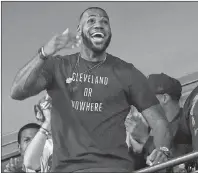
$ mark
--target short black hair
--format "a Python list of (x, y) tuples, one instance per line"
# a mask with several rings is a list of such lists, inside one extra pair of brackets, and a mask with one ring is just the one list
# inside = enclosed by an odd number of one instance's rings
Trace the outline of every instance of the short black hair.
[(180, 99), (182, 91), (182, 86), (179, 80), (167, 75), (168, 74), (162, 73), (158, 74), (150, 74), (147, 81), (152, 91), (156, 94), (168, 94), (171, 98), (173, 100), (178, 102)]
[[(94, 9), (103, 11), (103, 12), (107, 14), (107, 12), (103, 9), (99, 7), (89, 7), (83, 11), (80, 16), (79, 21), (81, 20), (83, 15), (86, 11)], [(109, 18), (108, 15), (107, 17)]]
[(40, 125), (35, 123), (29, 123), (27, 124), (20, 128), (20, 129), (18, 133), (18, 144), (22, 143), (21, 142), (21, 136), (23, 131), (27, 129), (33, 128), (36, 129), (40, 129)]

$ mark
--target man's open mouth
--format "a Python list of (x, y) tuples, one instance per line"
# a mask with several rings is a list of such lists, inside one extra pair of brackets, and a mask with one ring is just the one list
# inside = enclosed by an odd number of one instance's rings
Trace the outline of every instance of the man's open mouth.
[(91, 36), (93, 40), (98, 42), (103, 41), (104, 37), (104, 34), (100, 32), (96, 32), (92, 34), (91, 35)]
[(91, 37), (104, 38), (104, 34), (100, 32), (96, 32), (92, 34), (91, 33)]

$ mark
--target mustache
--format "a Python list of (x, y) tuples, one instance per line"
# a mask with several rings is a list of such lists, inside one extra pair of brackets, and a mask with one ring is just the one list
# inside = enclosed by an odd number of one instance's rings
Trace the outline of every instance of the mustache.
[(94, 52), (99, 53), (100, 53), (106, 50), (110, 43), (111, 41), (112, 35), (110, 32), (109, 36), (105, 42), (103, 48), (99, 50), (100, 49), (95, 48), (92, 42), (90, 37), (88, 37), (83, 31), (81, 34), (83, 44), (84, 44), (89, 48), (91, 48)]

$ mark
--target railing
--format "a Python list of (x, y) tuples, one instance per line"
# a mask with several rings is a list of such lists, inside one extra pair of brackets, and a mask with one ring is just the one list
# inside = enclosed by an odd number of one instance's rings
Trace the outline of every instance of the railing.
[(2, 145), (2, 147), (4, 147), (14, 143), (17, 143), (17, 140), (12, 140), (14, 141), (11, 141)]
[(176, 165), (180, 165), (179, 164), (187, 162), (191, 160), (198, 159), (198, 150), (197, 152), (193, 152), (189, 154), (184, 155), (180, 157), (175, 158), (163, 163), (149, 167), (139, 170), (138, 170), (133, 173), (149, 173), (156, 172), (162, 170), (166, 168), (172, 167)]
[[(5, 160), (9, 159), (10, 157), (17, 156), (19, 153), (16, 151), (12, 151), (9, 153), (4, 154), (6, 155), (2, 155), (1, 159), (2, 161)], [(192, 84), (198, 83), (198, 79), (194, 80), (193, 80), (189, 82), (182, 84), (182, 87), (185, 87)], [(2, 144), (2, 148), (5, 147), (6, 147), (15, 143), (17, 144), (17, 140), (13, 140), (13, 141), (6, 143)], [(6, 136), (11, 135), (9, 134), (5, 135), (2, 137)], [(154, 169), (152, 167), (150, 167), (145, 169), (149, 169), (151, 168)], [(12, 133), (12, 134), (17, 133), (17, 132), (18, 131)], [(158, 166), (160, 165), (155, 165)]]
[(198, 82), (198, 79), (195, 80), (182, 84), (182, 87), (184, 87), (188, 85), (193, 84), (197, 82)]

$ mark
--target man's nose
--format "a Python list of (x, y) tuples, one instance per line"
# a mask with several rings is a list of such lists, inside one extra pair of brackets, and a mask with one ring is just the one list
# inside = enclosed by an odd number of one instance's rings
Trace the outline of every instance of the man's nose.
[(100, 20), (96, 22), (94, 26), (95, 29), (104, 29), (103, 24), (101, 20)]

